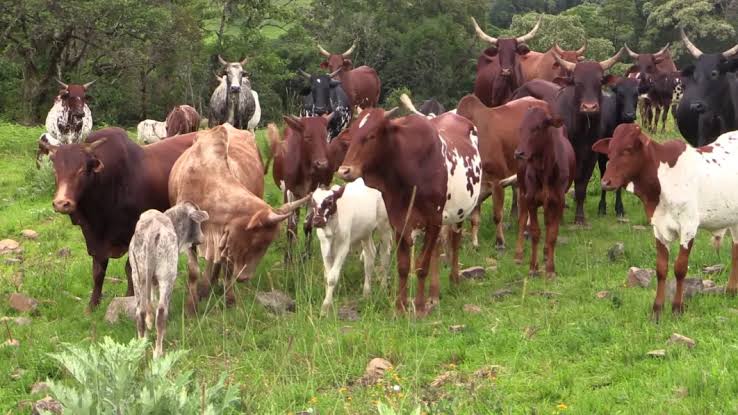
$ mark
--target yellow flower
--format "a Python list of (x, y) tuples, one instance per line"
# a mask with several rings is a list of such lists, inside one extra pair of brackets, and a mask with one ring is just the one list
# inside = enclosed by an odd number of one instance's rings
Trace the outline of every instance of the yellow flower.
[(351, 401), (352, 399), (351, 395), (350, 397), (349, 395), (347, 398), (348, 401)]
[(560, 410), (565, 410), (569, 407), (566, 404), (562, 402), (557, 405), (557, 408)]
[(318, 401), (317, 397), (313, 396), (315, 397), (311, 397), (309, 401), (310, 404), (316, 404)]
[(347, 387), (341, 387), (339, 390), (340, 393), (344, 393), (347, 392), (348, 388), (347, 390)]

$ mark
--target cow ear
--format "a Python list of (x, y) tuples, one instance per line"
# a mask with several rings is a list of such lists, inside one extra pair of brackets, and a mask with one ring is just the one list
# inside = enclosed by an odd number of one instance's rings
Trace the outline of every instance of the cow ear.
[(517, 53), (520, 55), (525, 55), (529, 53), (530, 51), (529, 47), (525, 43), (521, 43), (517, 45)]
[(299, 119), (291, 115), (284, 115), (283, 118), (285, 122), (288, 126), (294, 130), (298, 131), (302, 131), (303, 127)]
[(329, 65), (327, 61), (323, 61), (322, 63), (321, 61), (320, 68), (324, 69), (328, 69), (329, 67)]
[(489, 47), (483, 51), (483, 54), (487, 56), (492, 57), (496, 56), (498, 54), (498, 50), (497, 47), (492, 46), (490, 47)]
[(88, 167), (90, 171), (96, 173), (100, 173), (104, 168), (104, 164), (97, 158), (92, 158), (88, 163)]
[(615, 75), (609, 74), (603, 77), (602, 82), (603, 85), (606, 85), (611, 87), (615, 85), (620, 79), (621, 78)]
[(352, 60), (348, 59), (344, 59), (343, 62), (343, 68), (347, 70), (351, 69), (353, 66)]
[(199, 210), (195, 210), (189, 213), (189, 215), (190, 219), (197, 223), (201, 223), (209, 219), (209, 214), (205, 211)]
[(568, 86), (573, 84), (572, 79), (569, 77), (556, 77), (552, 82), (562, 87)]
[(656, 55), (655, 57), (654, 55), (654, 63), (658, 64), (664, 61), (664, 57), (660, 55)]
[(599, 140), (592, 146), (592, 150), (598, 153), (604, 154), (608, 154), (609, 150), (609, 144), (611, 140), (611, 138), (604, 138)]
[(650, 142), (650, 138), (645, 134), (644, 134), (640, 128), (641, 127), (636, 126), (639, 136), (639, 141), (645, 148)]

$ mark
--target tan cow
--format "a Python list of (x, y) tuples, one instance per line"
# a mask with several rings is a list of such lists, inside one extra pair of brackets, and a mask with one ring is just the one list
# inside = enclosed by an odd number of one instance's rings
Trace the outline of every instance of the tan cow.
[(200, 248), (200, 255), (206, 259), (205, 277), (197, 291), (200, 274), (195, 250), (188, 251), (189, 280), (188, 313), (195, 313), (198, 299), (209, 294), (211, 284), (219, 276), (221, 265), (225, 265), (226, 304), (233, 305), (236, 299), (232, 289), (236, 279), (241, 280), (250, 279), (268, 247), (277, 235), (280, 222), (290, 216), (294, 210), (306, 202), (310, 196), (274, 209), (261, 199), (264, 186), (262, 161), (253, 134), (247, 131), (239, 130), (226, 123), (209, 130), (199, 132), (192, 147), (179, 158), (172, 169), (169, 182), (169, 196), (172, 204), (187, 200), (194, 203), (209, 214), (209, 220), (203, 224), (204, 241)]

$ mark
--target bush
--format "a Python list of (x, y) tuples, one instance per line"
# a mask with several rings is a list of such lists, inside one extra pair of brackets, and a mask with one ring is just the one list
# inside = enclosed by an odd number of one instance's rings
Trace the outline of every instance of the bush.
[(106, 336), (100, 344), (93, 344), (89, 348), (66, 344), (63, 352), (51, 354), (74, 378), (76, 387), (48, 380), (51, 394), (64, 406), (66, 413), (81, 414), (213, 414), (236, 413), (239, 400), (236, 388), (225, 384), (225, 374), (221, 375), (217, 383), (209, 387), (193, 382), (191, 370), (175, 375), (170, 373), (177, 362), (186, 352), (182, 351), (171, 351), (163, 358), (151, 360), (148, 365), (142, 363), (148, 346), (145, 339), (132, 339), (127, 345), (117, 343)]

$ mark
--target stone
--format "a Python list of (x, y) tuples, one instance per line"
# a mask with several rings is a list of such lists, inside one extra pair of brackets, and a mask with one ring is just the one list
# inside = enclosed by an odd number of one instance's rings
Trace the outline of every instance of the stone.
[(483, 279), (486, 272), (484, 268), (480, 266), (475, 266), (464, 269), (460, 271), (460, 277), (467, 279)]
[(57, 253), (57, 256), (61, 258), (70, 257), (71, 255), (71, 249), (68, 247), (64, 247), (60, 249), (59, 249)]
[(6, 265), (16, 265), (22, 263), (22, 259), (20, 258), (6, 258), (5, 257), (4, 262)]
[(22, 252), (22, 249), (17, 241), (10, 239), (0, 240), (0, 255), (16, 254)]
[(295, 312), (295, 301), (286, 294), (278, 290), (273, 290), (268, 292), (260, 292), (256, 294), (256, 300), (269, 311), (278, 315), (288, 312)]
[[(703, 281), (701, 279), (691, 278), (684, 278), (684, 299), (688, 299), (704, 291)], [(668, 283), (666, 293), (667, 298), (672, 298), (676, 290), (676, 281), (672, 278)]]
[(558, 236), (556, 242), (557, 244), (564, 245), (569, 243), (569, 238), (564, 236)]
[(713, 281), (708, 279), (704, 279), (702, 280), (703, 288), (706, 289), (716, 287), (716, 283)]
[(374, 358), (369, 361), (366, 367), (365, 372), (365, 377), (369, 378), (378, 379), (384, 376), (384, 373), (392, 367), (392, 363), (383, 358)]
[(483, 367), (479, 369), (474, 372), (475, 377), (483, 379), (490, 379), (494, 380), (497, 377), (498, 373), (502, 371), (503, 367), (499, 365), (491, 365), (489, 366)]
[(660, 358), (662, 358), (666, 356), (666, 350), (664, 349), (657, 349), (659, 350), (654, 350), (647, 352), (647, 355), (651, 357)]
[(623, 242), (617, 242), (608, 250), (607, 254), (610, 261), (613, 262), (617, 261), (623, 258), (625, 253), (625, 247)]
[(465, 304), (463, 307), (463, 311), (469, 314), (476, 314), (481, 313), (482, 309), (478, 306), (473, 304)]
[(14, 317), (16, 318), (6, 316), (1, 318), (0, 317), (0, 322), (12, 322), (16, 324), (16, 325), (23, 326), (31, 324), (31, 319), (27, 317)]
[(19, 341), (16, 339), (11, 339), (13, 338), (6, 340), (3, 344), (4, 347), (19, 347), (20, 345)]
[(717, 286), (707, 287), (703, 288), (703, 289), (701, 293), (705, 295), (724, 294), (725, 290), (725, 286), (719, 286), (715, 285)]
[(352, 305), (345, 305), (340, 307), (337, 313), (339, 319), (347, 321), (358, 321), (360, 317), (357, 309), (355, 305), (351, 304)]
[(533, 338), (538, 331), (538, 328), (537, 328), (533, 326), (526, 326), (523, 332), (523, 334), (526, 339), (530, 339)]
[(32, 415), (40, 415), (49, 412), (53, 414), (63, 414), (63, 407), (60, 402), (57, 401), (49, 396), (42, 399), (37, 401), (33, 404)]
[(458, 373), (454, 371), (447, 371), (437, 376), (431, 383), (430, 386), (434, 388), (440, 387), (447, 383), (449, 380), (453, 380), (457, 377)]
[(647, 226), (639, 225), (633, 225), (632, 228), (633, 230), (637, 230), (641, 231), (643, 230), (647, 230), (648, 228)]
[(667, 343), (670, 344), (678, 344), (686, 346), (688, 348), (693, 348), (696, 344), (695, 340), (685, 336), (677, 333), (673, 333)]
[(618, 217), (617, 220), (618, 223), (625, 224), (630, 223), (630, 220), (628, 218), (624, 217)]
[(19, 312), (30, 312), (35, 311), (38, 306), (38, 301), (32, 298), (20, 293), (12, 293), (9, 298), (8, 301), (10, 307)]
[(514, 293), (513, 292), (512, 290), (507, 288), (503, 288), (495, 291), (490, 295), (495, 299), (501, 299)]
[(38, 382), (32, 385), (30, 393), (33, 394), (45, 393), (49, 391), (50, 387), (47, 383), (43, 382)]
[(32, 240), (36, 240), (39, 236), (38, 232), (34, 230), (28, 229), (26, 229), (21, 231), (21, 235), (26, 238)]
[(465, 330), (466, 329), (466, 325), (462, 324), (458, 325), (451, 325), (449, 328), (450, 332), (455, 333), (459, 333)]
[(126, 316), (132, 321), (136, 321), (136, 300), (134, 296), (128, 297), (116, 297), (112, 299), (106, 311), (105, 317), (105, 321), (111, 324), (117, 323), (121, 315)]
[(561, 295), (561, 293), (557, 292), (542, 290), (538, 291), (531, 291), (530, 294), (532, 296), (541, 296), (549, 299), (557, 297)]
[(723, 264), (717, 264), (710, 266), (706, 266), (702, 268), (702, 273), (706, 275), (715, 274), (722, 272), (724, 268), (725, 268)]
[(119, 284), (123, 282), (124, 281), (119, 278), (115, 277), (107, 277), (105, 278), (106, 282), (114, 284)]
[(630, 267), (628, 273), (628, 278), (627, 276), (626, 286), (631, 288), (638, 286), (645, 288), (649, 286), (651, 281), (655, 274), (655, 271), (651, 269), (644, 269), (636, 267)]
[(608, 297), (609, 297), (610, 293), (609, 291), (604, 290), (596, 293), (596, 298), (600, 299), (604, 299)]

